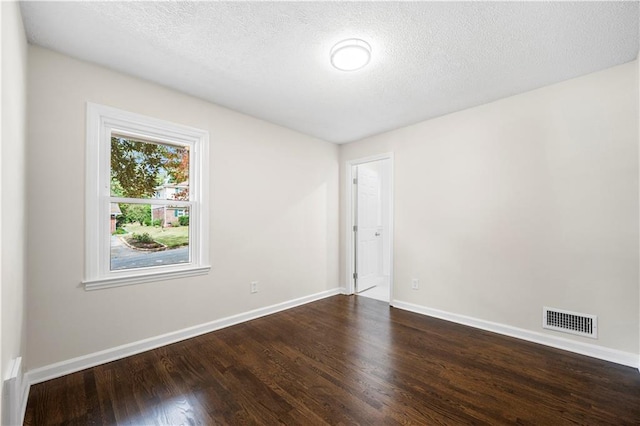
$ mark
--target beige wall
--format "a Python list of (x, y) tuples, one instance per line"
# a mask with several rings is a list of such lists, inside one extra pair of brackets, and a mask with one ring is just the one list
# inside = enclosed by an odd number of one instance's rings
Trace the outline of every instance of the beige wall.
[(25, 338), (25, 254), (26, 246), (24, 237), (26, 233), (25, 214), (26, 205), (25, 192), (26, 109), (27, 91), (27, 45), (18, 4), (13, 2), (1, 2), (1, 52), (1, 134), (0, 159), (0, 237), (1, 253), (0, 257), (1, 339), (1, 357), (2, 379), (7, 377), (12, 360), (24, 354)]
[[(29, 47), (29, 218), (28, 369), (34, 368), (318, 292), (346, 284), (343, 264), (345, 245), (344, 220), (338, 225), (338, 169), (348, 160), (391, 151), (395, 154), (395, 299), (539, 332), (542, 305), (596, 314), (600, 321), (599, 340), (562, 336), (632, 353), (640, 352), (638, 232), (638, 65), (624, 65), (339, 147), (228, 110), (194, 98), (37, 47)], [(82, 289), (83, 253), (85, 106), (87, 100), (211, 131), (211, 254), (213, 269), (209, 276), (87, 292)], [(249, 295), (249, 282), (260, 281), (260, 293)], [(410, 290), (410, 280), (420, 278), (421, 290)]]
[[(29, 173), (28, 196), (31, 201), (28, 212), (29, 230), (28, 365), (31, 369), (90, 353), (338, 287), (338, 166), (338, 147), (149, 83), (37, 47), (29, 46)], [(85, 105), (87, 101), (110, 106), (210, 131), (211, 273), (206, 276), (86, 292), (80, 285), (83, 275)], [(259, 293), (249, 294), (249, 284), (259, 280)]]
[[(394, 299), (422, 306), (540, 332), (542, 306), (595, 314), (599, 316), (599, 340), (564, 335), (560, 336), (631, 353), (639, 351), (638, 171), (638, 73), (636, 63), (634, 62), (341, 146), (342, 204), (346, 203), (345, 161), (392, 151), (395, 157)], [(343, 254), (346, 249), (345, 223), (342, 216), (340, 244)], [(411, 278), (420, 278), (420, 290), (411, 290)], [(342, 262), (340, 277), (345, 282), (345, 268)]]

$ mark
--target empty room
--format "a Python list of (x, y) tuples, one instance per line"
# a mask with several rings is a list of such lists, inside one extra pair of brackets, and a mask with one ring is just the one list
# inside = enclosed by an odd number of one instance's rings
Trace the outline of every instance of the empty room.
[(2, 425), (227, 425), (640, 424), (640, 175), (639, 2), (201, 2), (197, 1), (111, 2), (0, 1), (0, 340)]

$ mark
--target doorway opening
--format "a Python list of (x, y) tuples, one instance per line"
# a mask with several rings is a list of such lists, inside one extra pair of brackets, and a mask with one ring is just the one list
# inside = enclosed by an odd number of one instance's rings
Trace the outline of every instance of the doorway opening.
[(388, 303), (392, 302), (393, 266), (392, 258), (393, 250), (393, 223), (392, 194), (393, 162), (392, 153), (348, 162), (350, 198), (348, 217), (351, 219), (348, 231), (350, 236), (350, 247), (347, 261), (350, 286), (349, 293), (384, 301)]

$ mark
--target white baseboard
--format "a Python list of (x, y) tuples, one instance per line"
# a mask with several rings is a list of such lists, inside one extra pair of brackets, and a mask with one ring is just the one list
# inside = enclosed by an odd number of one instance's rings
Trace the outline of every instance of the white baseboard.
[(120, 359), (146, 351), (191, 338), (207, 333), (268, 315), (325, 298), (339, 294), (344, 290), (340, 288), (336, 288), (311, 295), (246, 312), (188, 328), (112, 348), (45, 366), (28, 371), (25, 375), (25, 380), (28, 386), (59, 377), (98, 365)]
[(2, 376), (2, 418), (0, 421), (1, 425), (18, 425), (23, 423), (21, 421), (22, 417), (21, 411), (23, 404), (24, 397), (23, 392), (23, 383), (24, 379), (22, 357), (17, 357), (11, 361), (6, 377)]
[(28, 399), (30, 388), (30, 384), (25, 374), (22, 382), (21, 397), (20, 418), (19, 425), (23, 425), (25, 417)]
[(391, 304), (393, 307), (465, 325), (492, 332), (540, 344), (612, 362), (640, 369), (640, 361), (637, 354), (622, 351), (587, 343), (580, 342), (546, 334), (470, 317), (397, 300), (393, 300)]

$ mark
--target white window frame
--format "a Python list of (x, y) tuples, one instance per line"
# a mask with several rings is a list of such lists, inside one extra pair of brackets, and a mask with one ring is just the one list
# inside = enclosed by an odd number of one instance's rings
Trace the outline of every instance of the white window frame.
[[(206, 274), (211, 269), (209, 262), (208, 167), (205, 163), (208, 159), (209, 132), (89, 102), (87, 106), (86, 162), (85, 229), (85, 277), (83, 283), (86, 290), (91, 290)], [(179, 202), (190, 209), (189, 245), (190, 249), (190, 263), (110, 271), (110, 202), (114, 202), (110, 192), (110, 148), (112, 132), (137, 137), (154, 142), (176, 144), (189, 147), (190, 156), (189, 179), (189, 201)], [(150, 197), (149, 204), (176, 204), (177, 200), (160, 200)]]

